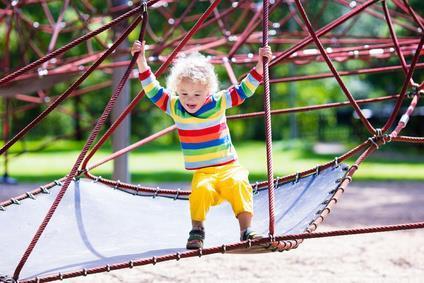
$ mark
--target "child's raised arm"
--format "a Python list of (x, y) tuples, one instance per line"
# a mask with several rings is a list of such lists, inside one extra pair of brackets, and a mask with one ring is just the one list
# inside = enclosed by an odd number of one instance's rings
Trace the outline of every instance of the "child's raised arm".
[(137, 63), (139, 71), (139, 78), (147, 97), (158, 107), (169, 115), (170, 115), (170, 95), (167, 90), (162, 87), (156, 79), (155, 75), (153, 74), (148, 65), (145, 56), (145, 41), (141, 42), (137, 40), (134, 43), (131, 49), (131, 53), (134, 57), (136, 53), (140, 53), (137, 59)]
[(137, 63), (140, 74), (141, 73), (149, 69), (145, 56), (145, 41), (141, 42), (137, 40), (136, 40), (133, 45), (131, 49), (131, 53), (133, 57), (136, 53), (139, 53), (137, 60)]
[(239, 85), (235, 85), (231, 87), (224, 93), (225, 99), (225, 108), (230, 108), (242, 104), (245, 100), (247, 98), (253, 95), (256, 89), (262, 80), (263, 68), (263, 59), (265, 56), (268, 60), (272, 60), (272, 52), (271, 47), (267, 46), (259, 49), (259, 56), (257, 64), (249, 73), (240, 83)]

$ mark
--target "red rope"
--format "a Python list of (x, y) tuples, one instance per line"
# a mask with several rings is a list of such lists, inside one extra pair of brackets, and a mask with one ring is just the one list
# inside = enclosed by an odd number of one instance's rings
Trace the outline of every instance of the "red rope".
[[(263, 74), (264, 96), (265, 127), (266, 145), (267, 166), (268, 178), (268, 188), (269, 210), (269, 232), (270, 236), (273, 236), (275, 232), (275, 216), (274, 209), (275, 205), (274, 194), (274, 189), (272, 159), (272, 137), (270, 97), (269, 70), (269, 65), (268, 58), (264, 57), (263, 60)], [(268, 46), (268, 33), (269, 13), (268, 0), (263, 0), (263, 42), (262, 46), (264, 47)]]
[[(317, 31), (316, 34), (319, 37), (327, 33), (336, 27), (342, 24), (348, 20), (352, 17), (358, 14), (373, 4), (380, 0), (370, 0), (361, 5), (356, 7), (336, 20), (325, 26)], [(287, 50), (274, 59), (270, 65), (271, 68), (276, 64), (292, 55), (294, 53), (311, 43), (313, 39), (311, 35), (309, 36)]]
[[(186, 44), (189, 40), (200, 28), (202, 24), (209, 16), (221, 1), (222, 0), (215, 0), (209, 7), (192, 28), (185, 36), (167, 59), (159, 68), (155, 73), (155, 77), (159, 77), (171, 63), (178, 53)], [(125, 118), (134, 108), (145, 94), (144, 91), (140, 91), (137, 95), (131, 102), (128, 106), (108, 129), (106, 132), (94, 146), (82, 164), (82, 170), (85, 170), (88, 162), (97, 151), (104, 143), (109, 137)]]
[(408, 71), (407, 64), (403, 55), (400, 49), (400, 45), (398, 39), (394, 30), (389, 10), (388, 9), (386, 1), (383, 1), (382, 4), (383, 9), (386, 20), (387, 23), (389, 28), (390, 34), (392, 38), (395, 49), (398, 55), (403, 68), (404, 74), (407, 75)]
[(317, 35), (313, 29), (311, 24), (301, 3), (300, 0), (295, 0), (296, 5), (303, 19), (303, 20), (307, 27), (310, 34), (315, 42), (327, 64), (341, 88), (350, 102), (356, 113), (364, 125), (372, 135), (375, 133), (375, 129), (366, 118), (362, 112), (359, 106), (354, 99), (345, 85), (340, 76), (338, 72), (335, 68), (330, 59), (326, 51), (320, 41)]
[(65, 52), (79, 44), (102, 32), (106, 30), (115, 24), (139, 12), (139, 8), (136, 8), (120, 16), (114, 20), (103, 26), (71, 42), (56, 50), (41, 58), (18, 70), (0, 79), (0, 86), (14, 79), (29, 70), (33, 69), (38, 66), (47, 61)]
[[(272, 243), (276, 244), (280, 241), (286, 241), (304, 239), (321, 238), (339, 236), (353, 235), (395, 231), (418, 229), (424, 228), (424, 222), (391, 225), (352, 229), (347, 229), (324, 232), (306, 233), (258, 239), (250, 242), (242, 242), (214, 247), (198, 250), (194, 250), (154, 257), (141, 259), (103, 266), (91, 268), (70, 272), (42, 277), (37, 279), (23, 280), (19, 281), (22, 283), (39, 282), (46, 282), (81, 276), (86, 276), (90, 274), (100, 273), (115, 270), (151, 264), (155, 264), (161, 262), (199, 256), (228, 252), (243, 249), (247, 251), (251, 247)], [(294, 246), (284, 247), (284, 250), (294, 248)]]
[(392, 125), (400, 109), (402, 103), (406, 95), (406, 91), (410, 83), (416, 65), (420, 56), (421, 51), (424, 43), (424, 33), (423, 35), (422, 33), (420, 42), (417, 48), (410, 67), (407, 75), (403, 84), (402, 89), (400, 93), (400, 97), (399, 97), (393, 110), (389, 118), (386, 123), (382, 129), (383, 133), (387, 131)]
[[(126, 82), (136, 62), (136, 55), (132, 60), (120, 82), (115, 92), (112, 96), (99, 119), (98, 120), (86, 143), (78, 157), (69, 174), (65, 180), (61, 189), (56, 197), (43, 221), (39, 227), (30, 244), (22, 257), (15, 270), (13, 277), (17, 281), (21, 270), (29, 257), (42, 234), (57, 208), (71, 182), (73, 177), (77, 175), (77, 171), (87, 152), (110, 113)], [(137, 17), (135, 21), (131, 24), (116, 42), (122, 42), (139, 23), (142, 18)], [(145, 27), (147, 18), (147, 11), (144, 10), (142, 27), (140, 33), (141, 40), (144, 36)]]

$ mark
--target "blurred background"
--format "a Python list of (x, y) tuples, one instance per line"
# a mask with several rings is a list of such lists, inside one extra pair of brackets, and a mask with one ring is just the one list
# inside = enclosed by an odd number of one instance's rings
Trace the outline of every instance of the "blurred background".
[[(39, 124), (15, 144), (1, 158), (0, 173), (5, 181), (44, 183), (60, 178), (68, 173), (131, 58), (129, 48), (138, 36), (138, 26), (112, 55), (107, 59), (63, 102)], [(102, 26), (139, 5), (139, 1), (67, 1), (43, 0), (21, 1), (0, 1), (0, 77), (7, 75), (82, 36)], [(356, 100), (396, 95), (401, 91), (406, 77), (391, 37), (381, 1), (372, 5), (320, 37), (337, 71), (347, 73), (341, 78)], [(342, 107), (272, 116), (274, 169), (275, 175), (282, 176), (302, 171), (332, 160), (368, 139), (370, 135), (350, 105)], [(45, 109), (79, 77), (113, 42), (136, 17), (132, 16), (36, 68), (21, 75), (10, 83), (0, 86), (1, 135), (4, 142), (10, 139)], [(237, 82), (255, 65), (257, 52), (261, 42), (261, 1), (222, 1), (212, 15), (183, 49), (183, 54), (197, 50), (214, 62), (222, 90)], [(285, 109), (348, 101), (315, 45), (311, 43), (281, 61), (275, 60), (270, 69), (272, 110)], [(190, 182), (191, 172), (185, 172), (177, 135), (171, 133), (135, 150), (114, 164), (110, 162), (95, 169), (94, 174), (136, 183)], [(157, 1), (149, 10), (149, 23), (146, 34), (148, 61), (153, 71), (157, 70), (212, 1), (170, 1)], [(404, 181), (424, 181), (424, 144), (392, 143), (383, 146), (366, 161), (355, 176), (355, 180)], [(143, 98), (116, 134), (96, 154), (92, 160), (100, 160), (115, 151), (172, 125), (172, 120), (152, 104), (147, 98)], [(228, 121), (233, 141), (243, 165), (249, 169), (251, 182), (266, 179), (264, 124), (262, 117)], [(276, 58), (309, 35), (294, 2), (289, 0), (274, 0), (270, 9), (270, 43)], [(405, 60), (410, 63), (423, 33), (402, 1), (385, 1)], [(362, 5), (368, 1), (323, 0), (302, 2), (314, 29), (318, 30)], [(381, 102), (360, 104), (364, 114), (375, 128), (382, 128), (395, 106), (395, 99), (387, 99)], [(103, 132), (107, 129), (129, 101), (142, 90), (135, 70)], [(420, 100), (402, 136), (424, 137), (424, 106)], [(263, 87), (259, 86), (255, 95), (240, 106), (229, 110), (228, 115), (263, 111)], [(412, 79), (420, 85), (424, 78), (424, 60), (420, 57)], [(424, 1), (410, 0), (409, 4), (420, 20), (424, 10)], [(404, 101), (394, 125), (406, 110), (412, 99), (408, 96)], [(158, 79), (165, 85), (166, 74)]]

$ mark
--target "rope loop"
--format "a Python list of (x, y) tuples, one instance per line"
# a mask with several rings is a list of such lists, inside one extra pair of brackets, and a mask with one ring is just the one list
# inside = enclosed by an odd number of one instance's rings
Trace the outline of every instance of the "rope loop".
[(369, 137), (368, 140), (369, 141), (378, 149), (379, 149), (379, 145), (378, 144), (375, 140), (375, 138), (376, 136), (372, 137)]
[(351, 165), (351, 168), (355, 168), (356, 171), (359, 167), (358, 164), (355, 163)]

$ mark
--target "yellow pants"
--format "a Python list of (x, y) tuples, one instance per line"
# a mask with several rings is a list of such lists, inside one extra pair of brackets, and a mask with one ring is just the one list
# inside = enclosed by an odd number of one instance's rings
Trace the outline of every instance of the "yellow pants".
[(193, 176), (192, 185), (192, 191), (189, 198), (191, 217), (193, 221), (204, 221), (207, 213), (210, 207), (216, 205), (220, 204), (223, 200), (227, 200), (231, 205), (235, 216), (242, 212), (248, 212), (253, 214), (252, 188), (249, 183), (248, 178), (248, 171), (244, 168), (240, 166), (238, 162), (234, 162), (229, 164), (220, 166), (204, 168), (196, 170)]

